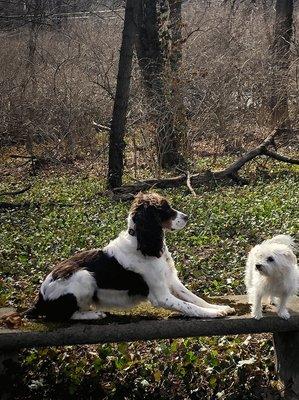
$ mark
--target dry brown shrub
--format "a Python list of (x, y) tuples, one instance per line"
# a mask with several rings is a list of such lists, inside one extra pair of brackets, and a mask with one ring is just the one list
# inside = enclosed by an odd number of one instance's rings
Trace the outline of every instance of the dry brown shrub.
[[(38, 29), (33, 76), (28, 57), (29, 25), (7, 32), (1, 32), (2, 44), (0, 50), (1, 76), (0, 117), (0, 143), (7, 146), (23, 144), (28, 152), (54, 162), (79, 158), (98, 162), (105, 168), (107, 161), (108, 132), (102, 131), (97, 134), (92, 126), (92, 120), (109, 127), (111, 118), (123, 19), (123, 11), (116, 11), (108, 16), (96, 16), (86, 19), (71, 19), (59, 29), (43, 25)], [(183, 8), (183, 35), (184, 41), (182, 66), (176, 83), (186, 109), (187, 123), (182, 151), (190, 164), (202, 155), (237, 154), (261, 140), (270, 131), (270, 106), (272, 70), (269, 50), (273, 39), (274, 10), (271, 0), (264, 0), (236, 2), (234, 9), (218, 0), (185, 2)], [(138, 64), (135, 59), (127, 129), (126, 168), (134, 178), (139, 179), (145, 174), (157, 176), (162, 172), (157, 163), (156, 136), (157, 129), (152, 110), (141, 81)], [(298, 92), (299, 84), (297, 31), (292, 45), (291, 64), (289, 73), (279, 79), (278, 85), (286, 85), (288, 90), (290, 116), (294, 130), (298, 129)], [(173, 103), (170, 108), (176, 113), (176, 107)], [(299, 18), (296, 10), (295, 19)]]

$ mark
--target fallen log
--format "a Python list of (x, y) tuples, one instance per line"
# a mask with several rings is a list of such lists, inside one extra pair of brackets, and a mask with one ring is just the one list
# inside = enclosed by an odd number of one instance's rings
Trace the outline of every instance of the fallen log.
[[(291, 318), (287, 320), (278, 317), (275, 308), (267, 305), (262, 319), (257, 321), (249, 315), (249, 307), (246, 296), (224, 296), (214, 300), (220, 303), (228, 303), (236, 309), (236, 315), (220, 319), (199, 319), (180, 316), (169, 316), (166, 320), (159, 317), (130, 315), (122, 316), (113, 314), (102, 320), (70, 322), (62, 324), (49, 324), (45, 321), (36, 321), (35, 326), (21, 322), (14, 310), (0, 309), (0, 377), (6, 373), (6, 368), (13, 365), (18, 360), (18, 351), (27, 348), (35, 348), (53, 346), (62, 346), (86, 344), (97, 344), (155, 340), (160, 339), (169, 339), (206, 336), (207, 337), (226, 335), (261, 333), (272, 333), (273, 337), (276, 356), (276, 366), (278, 374), (285, 388), (285, 399), (294, 400), (299, 398), (299, 299), (295, 296), (289, 303)], [(1, 319), (6, 323), (1, 326)]]
[(150, 179), (119, 187), (113, 189), (112, 192), (117, 195), (134, 194), (140, 191), (148, 190), (152, 188), (160, 188), (160, 189), (177, 187), (185, 185), (193, 187), (213, 181), (224, 180), (231, 180), (238, 183), (245, 183), (246, 181), (238, 175), (239, 170), (248, 162), (259, 156), (267, 156), (276, 160), (288, 163), (299, 165), (299, 160), (290, 158), (268, 149), (269, 146), (274, 145), (275, 136), (280, 132), (278, 130), (274, 130), (260, 145), (250, 150), (241, 157), (226, 168), (219, 171), (212, 171), (208, 170), (198, 173), (192, 175), (186, 174), (174, 177), (161, 179)]

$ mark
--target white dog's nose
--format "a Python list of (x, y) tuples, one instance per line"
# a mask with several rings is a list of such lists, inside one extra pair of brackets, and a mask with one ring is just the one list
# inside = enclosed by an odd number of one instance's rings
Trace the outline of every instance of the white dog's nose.
[(256, 268), (257, 270), (261, 270), (262, 269), (262, 265), (260, 264), (256, 264)]

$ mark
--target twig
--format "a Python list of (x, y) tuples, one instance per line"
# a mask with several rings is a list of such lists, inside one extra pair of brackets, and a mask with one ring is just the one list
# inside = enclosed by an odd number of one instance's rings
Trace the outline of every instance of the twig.
[(25, 187), (25, 188), (10, 192), (4, 192), (0, 193), (0, 196), (12, 196), (16, 195), (21, 194), (29, 190), (32, 186), (32, 184), (29, 184), (29, 185)]
[(109, 132), (110, 132), (111, 128), (110, 130), (110, 127), (100, 124), (99, 124), (94, 121), (92, 121), (92, 124), (97, 132), (104, 131), (102, 130)]
[[(79, 204), (79, 203), (67, 203), (57, 202), (51, 201), (47, 203), (25, 201), (24, 203), (16, 203), (0, 202), (0, 210), (8, 210), (21, 209), (32, 208), (51, 207), (72, 207), (79, 206)], [(82, 205), (82, 203), (80, 203), (80, 205)]]
[(279, 161), (286, 162), (292, 164), (299, 164), (299, 159), (293, 159), (277, 153), (273, 151), (266, 149), (264, 151), (264, 154), (270, 157)]
[(19, 155), (12, 154), (11, 156), (10, 154), (10, 158), (15, 158), (13, 159), (20, 158), (26, 159), (30, 160), (35, 159), (37, 158), (35, 156), (31, 156)]
[(188, 170), (187, 172), (187, 181), (186, 179), (187, 186), (189, 189), (192, 195), (195, 197), (197, 196), (196, 193), (191, 184), (190, 172)]
[(180, 172), (184, 174), (186, 177), (186, 184), (188, 188), (193, 196), (196, 196), (196, 193), (193, 188), (191, 184), (191, 176), (189, 171), (187, 171), (187, 172), (182, 169), (178, 167), (175, 168), (175, 169)]
[(28, 202), (20, 203), (16, 203), (0, 202), (0, 210), (12, 210), (22, 208), (28, 208), (32, 205)]

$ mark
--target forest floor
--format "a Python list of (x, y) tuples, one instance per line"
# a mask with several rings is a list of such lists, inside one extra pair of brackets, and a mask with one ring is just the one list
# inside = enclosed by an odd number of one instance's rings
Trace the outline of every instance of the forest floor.
[[(280, 398), (280, 390), (274, 368), (274, 355), (270, 335), (250, 335), (230, 337), (168, 340), (111, 345), (66, 347), (22, 351), (19, 368), (7, 378), (5, 386), (10, 393), (9, 398), (20, 399), (38, 399), (42, 396), (52, 399), (119, 399), (273, 399)], [(192, 196), (186, 188), (159, 191), (169, 198), (174, 207), (189, 215), (189, 223), (183, 231), (167, 234), (168, 246), (173, 254), (180, 277), (192, 291), (205, 297), (229, 294), (243, 294), (245, 290), (243, 279), (246, 256), (251, 246), (278, 233), (298, 234), (299, 224), (299, 168), (270, 161), (264, 162), (260, 160), (251, 164), (244, 172), (250, 183), (243, 186), (214, 184), (195, 188), (197, 196)], [(0, 200), (26, 205), (15, 209), (0, 210), (0, 307), (11, 306), (23, 309), (32, 304), (41, 281), (56, 262), (69, 256), (79, 250), (104, 246), (122, 230), (126, 228), (126, 218), (130, 203), (114, 199), (104, 192), (103, 180), (96, 176), (78, 172), (73, 174), (69, 172), (63, 174), (51, 173), (41, 173), (35, 178), (32, 188), (23, 194), (12, 197), (3, 195)], [(13, 180), (0, 181), (0, 193), (11, 189)], [(199, 168), (205, 168), (209, 161), (200, 163)], [(149, 307), (147, 313), (155, 312)]]

